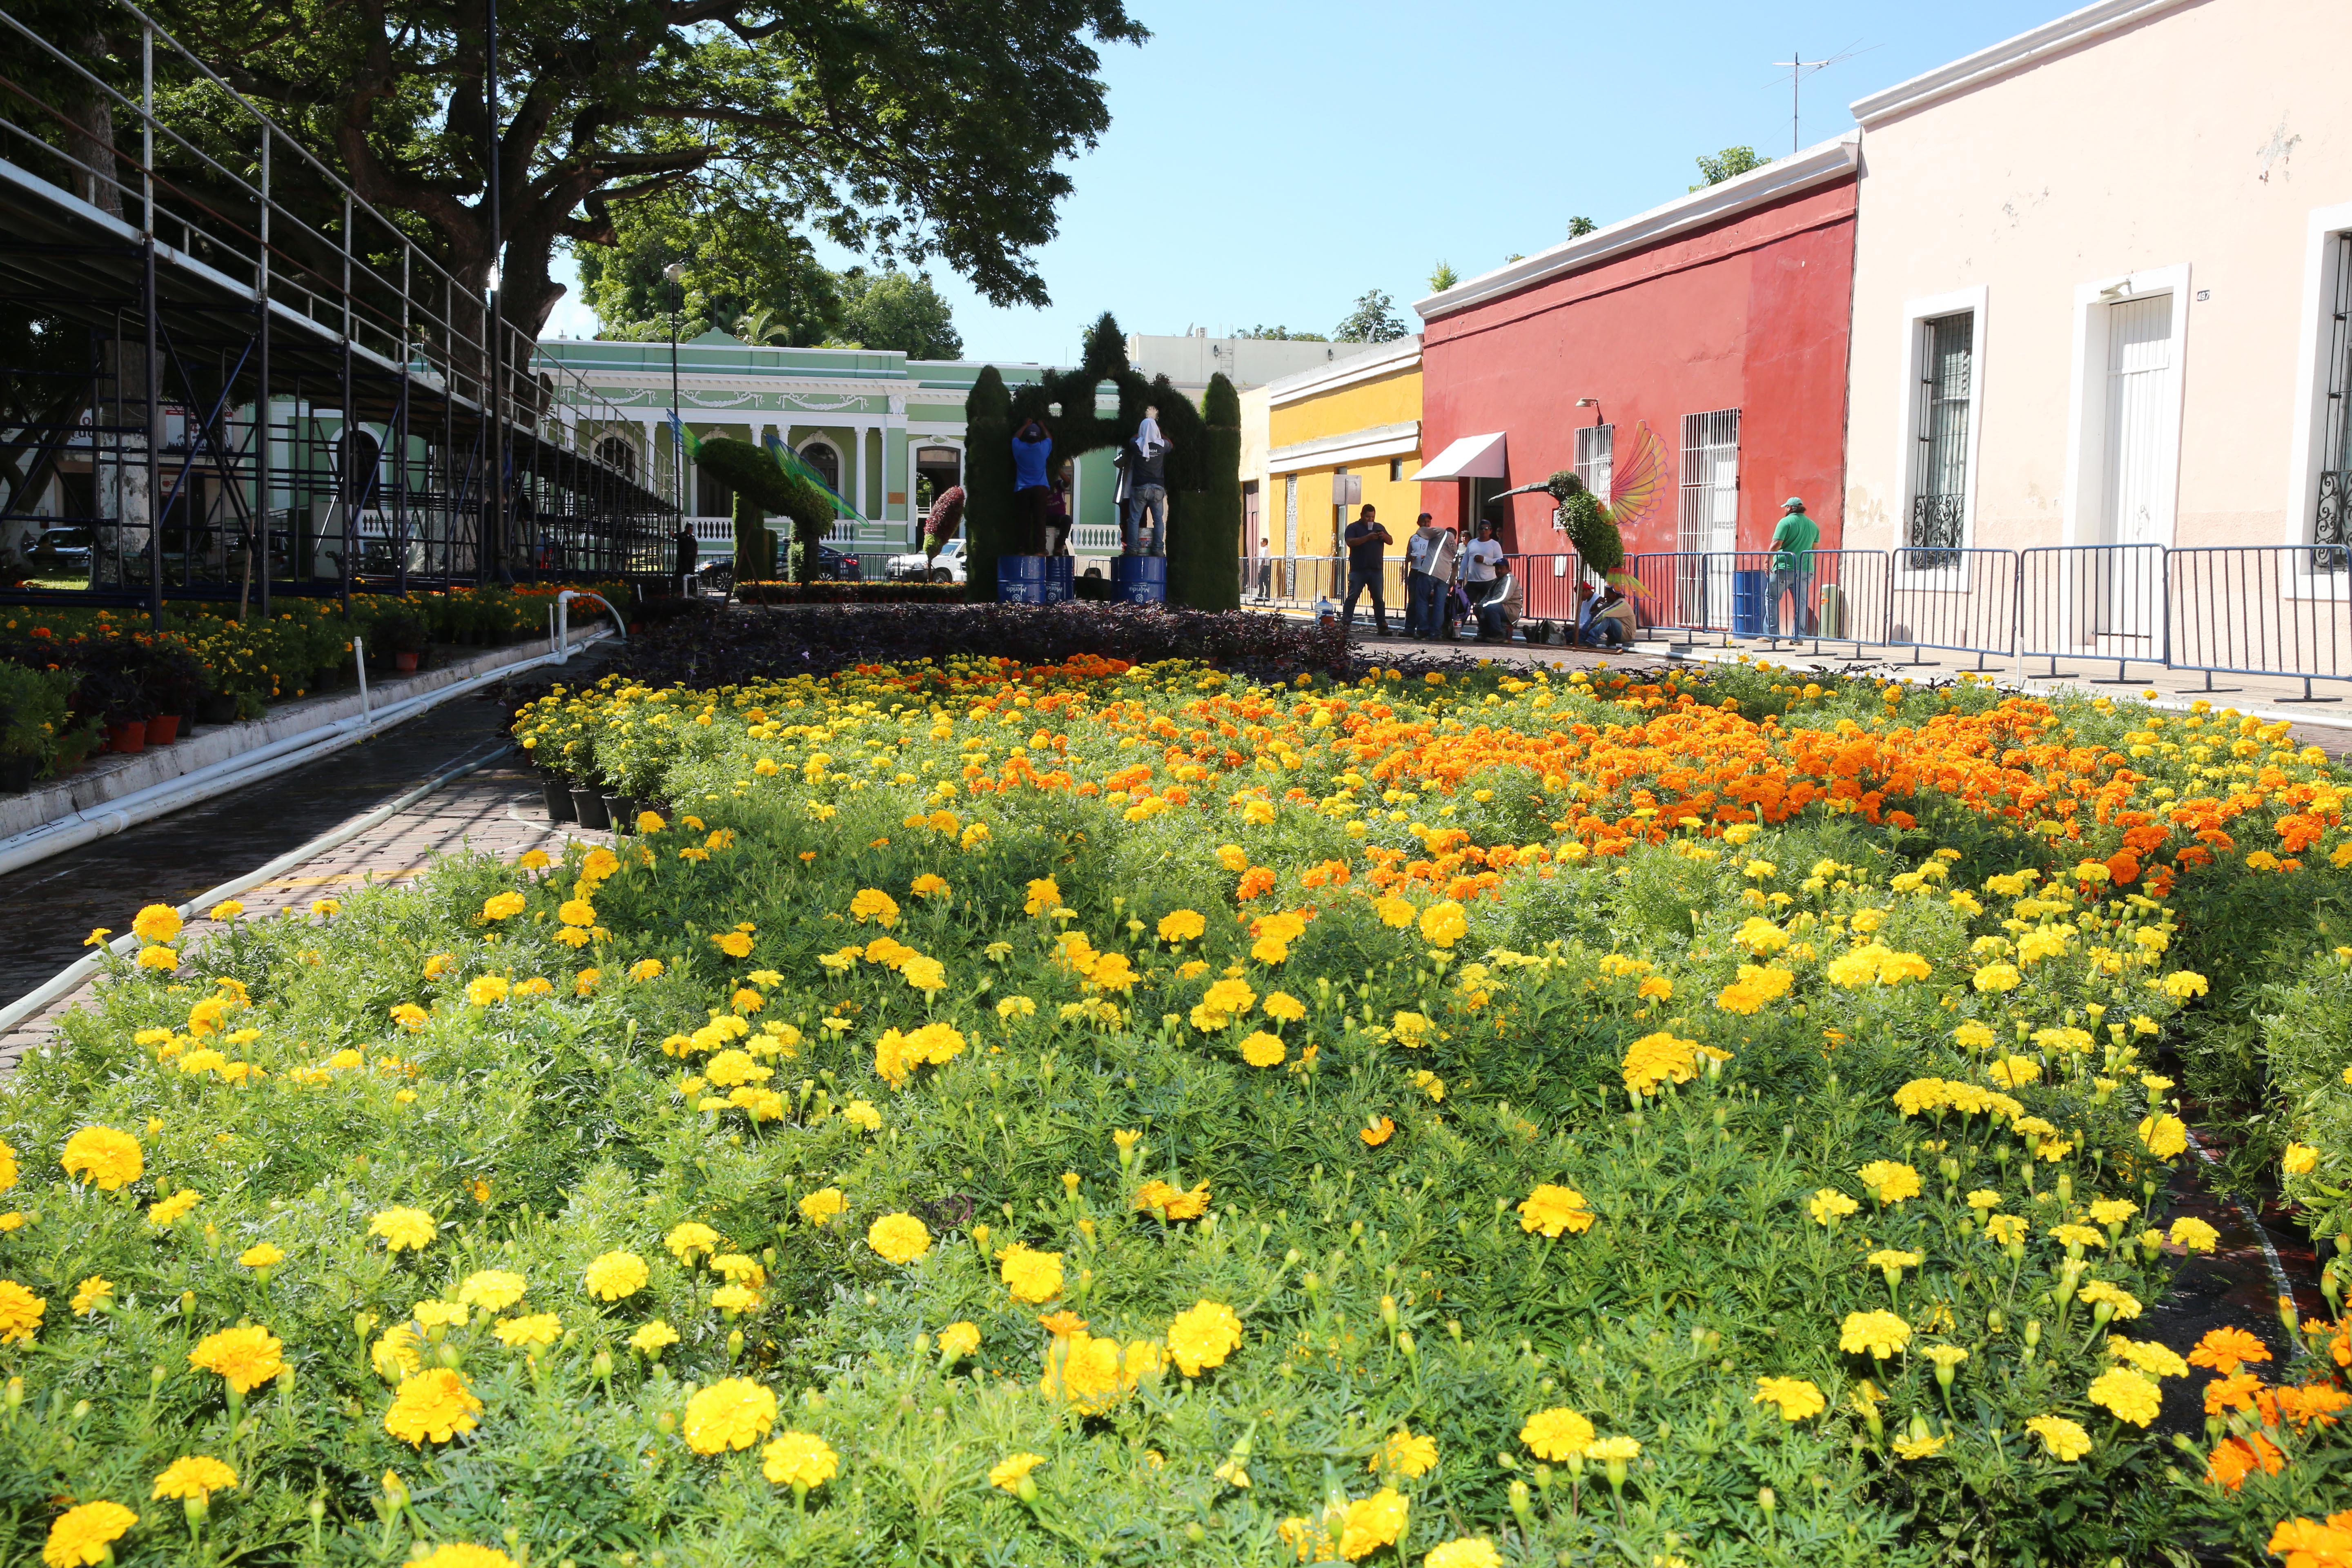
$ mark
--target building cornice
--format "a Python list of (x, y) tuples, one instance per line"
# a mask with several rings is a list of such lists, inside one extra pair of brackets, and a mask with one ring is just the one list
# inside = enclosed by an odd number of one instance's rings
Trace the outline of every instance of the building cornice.
[(1463, 282), (1415, 303), (1414, 310), (1428, 321), (1698, 229), (1707, 227), (1805, 190), (1853, 176), (1858, 165), (1859, 141), (1851, 134), (1808, 149)]
[(2095, 4), (1856, 101), (1850, 106), (1856, 121), (1865, 129), (1974, 89), (2005, 74), (2188, 5), (2191, 0), (2100, 0)]
[(1332, 363), (1265, 383), (1271, 406), (1279, 406), (1414, 366), (1418, 362), (1423, 341), (1416, 332)]
[(1418, 456), (1420, 448), (1420, 421), (1413, 420), (1352, 430), (1270, 448), (1267, 454), (1268, 472), (1279, 473), (1372, 458)]

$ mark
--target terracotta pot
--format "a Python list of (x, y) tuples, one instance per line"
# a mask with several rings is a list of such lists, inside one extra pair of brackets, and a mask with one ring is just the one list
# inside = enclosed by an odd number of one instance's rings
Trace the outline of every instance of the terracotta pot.
[(144, 752), (146, 737), (146, 721), (141, 720), (109, 725), (107, 731), (108, 747), (110, 752), (124, 754), (135, 754)]
[(394, 656), (394, 668), (400, 672), (413, 672), (418, 668), (419, 655), (415, 650), (395, 652)]
[(147, 720), (145, 740), (147, 744), (158, 746), (173, 744), (177, 740), (182, 716), (175, 714), (155, 715)]

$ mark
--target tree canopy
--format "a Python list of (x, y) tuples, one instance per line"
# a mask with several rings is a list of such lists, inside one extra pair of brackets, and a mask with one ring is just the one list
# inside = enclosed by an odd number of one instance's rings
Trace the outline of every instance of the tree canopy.
[(1240, 339), (1264, 341), (1285, 341), (1324, 342), (1330, 341), (1323, 334), (1303, 331), (1295, 331), (1283, 325), (1267, 326), (1261, 324), (1246, 330), (1239, 331), (1234, 335)]
[(1368, 289), (1356, 302), (1351, 311), (1339, 324), (1333, 333), (1334, 341), (1344, 342), (1379, 343), (1405, 336), (1409, 329), (1395, 313), (1391, 297), (1384, 290)]
[[(1148, 37), (1118, 0), (961, 0), (956, 5), (894, 5), (877, 0), (647, 0), (584, 7), (574, 0), (505, 0), (499, 12), (502, 289), (508, 318), (536, 332), (562, 293), (549, 268), (557, 245), (619, 246), (628, 208), (667, 197), (694, 214), (756, 192), (761, 221), (894, 261), (944, 260), (996, 304), (1046, 302), (1031, 252), (1055, 233), (1057, 205), (1071, 188), (1066, 160), (1094, 142), (1109, 124), (1096, 46)], [(486, 283), (497, 248), (487, 216), (486, 0), (163, 0), (161, 20), (229, 81), (300, 134), (371, 204), (412, 216), (416, 233), (467, 284)], [(300, 169), (287, 159), (281, 195), (299, 200)], [(136, 37), (107, 41), (112, 56), (136, 58)], [(778, 252), (761, 263), (789, 273), (798, 264)], [(757, 248), (755, 237), (736, 233), (728, 243)]]
[(1741, 145), (1725, 148), (1717, 154), (1700, 154), (1695, 159), (1702, 176), (1701, 182), (1689, 187), (1695, 192), (1718, 184), (1764, 166), (1771, 162), (1770, 158), (1759, 155), (1751, 146)]
[(831, 341), (844, 346), (896, 350), (918, 359), (954, 359), (961, 357), (964, 344), (952, 321), (950, 309), (927, 276), (887, 268), (877, 273), (854, 268), (837, 279), (843, 303)]

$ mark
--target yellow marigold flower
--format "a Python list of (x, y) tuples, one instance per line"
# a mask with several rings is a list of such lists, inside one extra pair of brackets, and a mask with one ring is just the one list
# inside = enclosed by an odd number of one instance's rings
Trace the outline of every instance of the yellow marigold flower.
[(105, 1126), (91, 1126), (78, 1131), (66, 1142), (59, 1163), (66, 1173), (105, 1191), (115, 1191), (140, 1179), (144, 1173), (143, 1152), (136, 1137)]
[(882, 1120), (878, 1110), (866, 1100), (859, 1099), (851, 1101), (844, 1107), (841, 1113), (845, 1121), (870, 1133), (879, 1130)]
[(1775, 1405), (1784, 1421), (1792, 1424), (1822, 1413), (1826, 1407), (1826, 1400), (1821, 1390), (1809, 1380), (1763, 1375), (1758, 1379), (1758, 1390), (1752, 1402)]
[(1260, 1030), (1250, 1035), (1241, 1042), (1240, 1051), (1247, 1065), (1258, 1068), (1267, 1068), (1281, 1064), (1286, 1058), (1286, 1048), (1278, 1037)]
[(465, 1327), (469, 1321), (469, 1309), (464, 1304), (428, 1298), (415, 1303), (412, 1311), (415, 1321), (428, 1330), (438, 1327)]
[(2287, 1174), (2306, 1174), (2316, 1169), (2320, 1154), (2316, 1148), (2296, 1142), (2291, 1142), (2285, 1149), (2282, 1162), (2283, 1168)]
[(1987, 1026), (1976, 1021), (1962, 1023), (1953, 1030), (1954, 1040), (1965, 1049), (1979, 1051), (1990, 1047), (1997, 1038)]
[(230, 1388), (240, 1395), (276, 1376), (284, 1369), (281, 1342), (265, 1328), (256, 1325), (244, 1325), (215, 1332), (203, 1338), (188, 1356), (190, 1365), (220, 1374)]
[(2062, 1462), (2072, 1462), (2086, 1455), (2092, 1447), (2092, 1442), (2085, 1429), (2074, 1421), (2060, 1416), (2045, 1415), (2031, 1418), (2024, 1423), (2026, 1430), (2041, 1438), (2049, 1456)]
[(201, 1201), (203, 1194), (192, 1188), (182, 1188), (177, 1192), (150, 1206), (146, 1217), (149, 1225), (159, 1229), (167, 1228), (183, 1217)]
[(0, 1141), (0, 1192), (15, 1188), (20, 1176), (16, 1151), (4, 1141)]
[(135, 961), (138, 967), (166, 972), (175, 971), (179, 962), (178, 954), (172, 947), (158, 944), (142, 948)]
[(226, 1463), (206, 1456), (187, 1456), (173, 1461), (157, 1478), (151, 1492), (152, 1500), (206, 1500), (213, 1491), (234, 1489), (237, 1484), (236, 1472)]
[(179, 935), (183, 928), (183, 919), (173, 907), (158, 903), (143, 907), (134, 918), (131, 930), (143, 942), (153, 943), (169, 942)]
[(226, 922), (234, 921), (244, 913), (246, 907), (241, 900), (233, 898), (216, 902), (206, 912), (206, 918), (215, 921)]
[(0, 1279), (0, 1344), (31, 1341), (37, 1332), (46, 1310), (46, 1300), (13, 1280)]
[(1210, 1188), (1204, 1181), (1187, 1192), (1165, 1181), (1156, 1179), (1145, 1184), (1136, 1194), (1131, 1206), (1138, 1211), (1160, 1213), (1167, 1220), (1180, 1221), (1196, 1218), (1205, 1212), (1210, 1199)]
[(509, 890), (496, 894), (486, 900), (481, 910), (481, 917), (487, 921), (502, 921), (521, 913), (527, 908), (527, 899), (520, 891)]
[(2118, 1418), (2146, 1428), (2159, 1411), (2161, 1397), (2159, 1385), (2137, 1371), (2116, 1366), (2094, 1380), (2085, 1394), (2088, 1400), (2111, 1411)]
[(858, 923), (876, 922), (887, 928), (894, 928), (899, 917), (899, 905), (885, 892), (875, 889), (863, 889), (854, 896), (849, 906), (849, 913)]
[(649, 1279), (649, 1270), (643, 1258), (633, 1253), (616, 1250), (601, 1255), (591, 1261), (584, 1271), (583, 1282), (590, 1294), (600, 1300), (612, 1301), (625, 1299), (644, 1289)]
[(2137, 1319), (2142, 1312), (2141, 1303), (2134, 1297), (2110, 1281), (2095, 1279), (2084, 1284), (2077, 1292), (2077, 1299), (2085, 1304), (2095, 1307), (2104, 1304), (2110, 1309), (2113, 1318), (2119, 1321)]
[(1009, 1493), (1017, 1492), (1034, 1469), (1045, 1462), (1043, 1456), (1025, 1452), (1009, 1456), (992, 1468), (988, 1477), (991, 1486)]
[(1016, 1240), (1000, 1253), (1000, 1277), (1015, 1300), (1034, 1305), (1051, 1300), (1061, 1293), (1064, 1283), (1062, 1253), (1035, 1250)]
[(501, 1342), (511, 1348), (541, 1348), (554, 1342), (561, 1333), (560, 1315), (553, 1313), (541, 1313), (496, 1320), (492, 1330)]
[(1409, 900), (1398, 897), (1391, 896), (1374, 900), (1373, 909), (1386, 926), (1396, 929), (1402, 929), (1413, 923), (1417, 910)]
[(1591, 1444), (1586, 1450), (1586, 1458), (1622, 1464), (1639, 1456), (1642, 1447), (1638, 1440), (1628, 1436), (1620, 1435), (1599, 1439)]
[(379, 1213), (371, 1218), (368, 1234), (385, 1239), (388, 1253), (396, 1254), (403, 1250), (421, 1250), (433, 1242), (437, 1234), (437, 1226), (430, 1213), (413, 1207), (394, 1207)]
[(1277, 991), (1268, 994), (1264, 1000), (1263, 1010), (1267, 1016), (1279, 1022), (1296, 1022), (1307, 1016), (1307, 1010), (1304, 1003), (1284, 992)]
[(1438, 1449), (1434, 1438), (1427, 1435), (1413, 1435), (1406, 1428), (1400, 1426), (1368, 1460), (1367, 1468), (1372, 1471), (1391, 1470), (1416, 1479), (1434, 1468), (1438, 1460)]
[(283, 1261), (286, 1255), (273, 1244), (263, 1242), (248, 1247), (238, 1256), (237, 1261), (242, 1266), (257, 1269), (271, 1268)]
[(665, 965), (659, 959), (648, 958), (635, 962), (627, 972), (631, 980), (641, 983), (657, 978), (665, 973)]
[(440, 953), (429, 958), (422, 969), (422, 975), (427, 979), (437, 978), (454, 966), (457, 962), (453, 954)]
[(1536, 1413), (1528, 1419), (1519, 1435), (1520, 1441), (1540, 1459), (1558, 1463), (1584, 1455), (1595, 1437), (1592, 1424), (1580, 1413), (1568, 1407), (1554, 1407)]
[(749, 957), (752, 950), (752, 938), (740, 931), (731, 931), (716, 934), (711, 939), (723, 953), (731, 958), (740, 959)]
[(1910, 1325), (1895, 1313), (1882, 1310), (1847, 1312), (1843, 1323), (1839, 1349), (1848, 1352), (1866, 1352), (1878, 1359), (1884, 1359), (1905, 1348), (1912, 1332)]
[(1971, 1190), (1966, 1195), (1966, 1202), (1970, 1208), (1987, 1212), (2000, 1208), (2004, 1201), (2000, 1194), (1993, 1189), (1979, 1188)]
[(1857, 1212), (1859, 1205), (1855, 1199), (1835, 1189), (1824, 1188), (1817, 1191), (1808, 1204), (1808, 1212), (1816, 1222), (1825, 1226), (1832, 1226), (1837, 1220)]
[(1541, 1183), (1517, 1207), (1523, 1232), (1538, 1232), (1552, 1239), (1563, 1234), (1582, 1234), (1591, 1227), (1597, 1216), (1590, 1212), (1585, 1196), (1570, 1186)]
[(2023, 1216), (2012, 1215), (1990, 1215), (1986, 1222), (1986, 1235), (1994, 1244), (2006, 1247), (2022, 1240), (2028, 1228), (2027, 1222)]
[(1431, 906), (1421, 913), (1418, 924), (1423, 937), (1433, 945), (1442, 948), (1450, 948), (1467, 933), (1466, 921), (1461, 904), (1450, 900)]
[(803, 1492), (823, 1484), (839, 1474), (839, 1458), (835, 1452), (821, 1436), (787, 1429), (762, 1448), (762, 1475), (773, 1484), (789, 1485)]
[(1045, 913), (1062, 905), (1063, 897), (1055, 878), (1048, 877), (1028, 880), (1023, 912), (1033, 916)]
[(1907, 1163), (1875, 1160), (1860, 1168), (1857, 1174), (1865, 1186), (1873, 1191), (1878, 1202), (1884, 1205), (1894, 1205), (1920, 1194), (1922, 1188), (1918, 1172)]
[(877, 1218), (869, 1227), (866, 1239), (872, 1249), (891, 1262), (904, 1264), (923, 1257), (931, 1247), (931, 1235), (925, 1223), (912, 1215), (894, 1213)]
[(1222, 1365), (1231, 1352), (1242, 1344), (1242, 1322), (1229, 1307), (1203, 1299), (1175, 1317), (1170, 1326), (1167, 1342), (1168, 1354), (1186, 1377), (1197, 1377), (1202, 1372)]
[(1423, 1568), (1502, 1568), (1502, 1559), (1489, 1538), (1484, 1537), (1461, 1537), (1443, 1543), (1432, 1549), (1423, 1559)]
[(1975, 971), (1972, 981), (1975, 990), (1985, 993), (2003, 993), (2013, 989), (2022, 982), (2022, 975), (2016, 967), (2003, 961), (1982, 965)]
[(665, 1246), (683, 1264), (690, 1266), (698, 1256), (708, 1257), (716, 1251), (720, 1239), (717, 1232), (708, 1226), (698, 1222), (685, 1222), (673, 1228), (665, 1238)]
[(492, 1312), (500, 1311), (520, 1300), (527, 1290), (525, 1280), (520, 1274), (503, 1270), (481, 1270), (469, 1275), (460, 1285), (457, 1295), (458, 1301)]
[(656, 1355), (661, 1349), (678, 1342), (679, 1337), (676, 1331), (664, 1321), (657, 1319), (647, 1321), (633, 1333), (628, 1342), (632, 1349), (649, 1357)]
[(598, 922), (598, 915), (592, 903), (585, 899), (576, 898), (562, 902), (557, 911), (559, 921), (567, 926), (583, 929), (593, 928)]
[(2169, 1231), (2170, 1242), (2189, 1251), (2213, 1251), (2217, 1246), (2219, 1234), (2217, 1229), (2206, 1222), (2191, 1217), (2184, 1216), (2174, 1220)]
[(2188, 1147), (2187, 1129), (2179, 1118), (2169, 1114), (2156, 1114), (2144, 1119), (2137, 1126), (2137, 1135), (2149, 1152), (2158, 1158), (2168, 1160), (2181, 1153)]
[(420, 1031), (425, 1027), (429, 1016), (424, 1008), (415, 1003), (404, 1003), (394, 1006), (389, 1010), (391, 1020), (412, 1032)]
[(725, 1378), (698, 1392), (689, 1399), (682, 1426), (684, 1438), (694, 1452), (705, 1455), (748, 1448), (766, 1436), (772, 1426), (778, 1410), (774, 1391), (747, 1378)]
[(1157, 934), (1163, 942), (1177, 943), (1200, 938), (1205, 931), (1205, 919), (1197, 911), (1188, 909), (1180, 909), (1161, 917), (1157, 926)]
[(100, 1276), (89, 1276), (81, 1281), (70, 1302), (70, 1310), (78, 1315), (89, 1313), (101, 1303), (111, 1303), (115, 1287)]
[(960, 1360), (975, 1353), (981, 1342), (981, 1334), (975, 1324), (969, 1321), (960, 1321), (949, 1324), (940, 1331), (939, 1343), (942, 1354), (950, 1360)]
[(481, 975), (469, 982), (464, 993), (468, 1003), (478, 1007), (486, 1007), (502, 1000), (508, 995), (510, 988), (509, 981), (503, 977), (495, 975)]
[(2165, 975), (2160, 982), (2161, 988), (2168, 996), (2178, 1002), (2185, 1002), (2192, 997), (2205, 995), (2210, 988), (2204, 976), (2194, 972), (2178, 971)]
[(2189, 1374), (2189, 1363), (2168, 1347), (2156, 1342), (2135, 1342), (2119, 1335), (2110, 1335), (2107, 1342), (2107, 1352), (2151, 1378), (2185, 1377)]
[(1352, 1501), (1347, 1506), (1339, 1543), (1339, 1556), (1349, 1562), (1356, 1562), (1399, 1540), (1407, 1526), (1410, 1505), (1405, 1498), (1391, 1488), (1383, 1488), (1370, 1498)]
[(81, 1568), (111, 1561), (111, 1544), (139, 1521), (139, 1515), (122, 1505), (108, 1500), (99, 1500), (69, 1508), (53, 1521), (42, 1552), (45, 1568)]
[(805, 1222), (822, 1227), (846, 1210), (845, 1199), (839, 1188), (826, 1187), (807, 1194), (798, 1201), (797, 1209)]

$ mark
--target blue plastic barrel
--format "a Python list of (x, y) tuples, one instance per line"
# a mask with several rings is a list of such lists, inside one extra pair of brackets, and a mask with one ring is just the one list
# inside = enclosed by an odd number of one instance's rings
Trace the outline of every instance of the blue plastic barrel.
[(1042, 555), (1003, 554), (997, 558), (998, 602), (1036, 604), (1046, 602), (1047, 574), (1051, 558)]
[(1732, 635), (1740, 637), (1761, 637), (1766, 632), (1766, 602), (1769, 574), (1760, 570), (1735, 571), (1733, 577)]
[(1073, 597), (1074, 558), (1066, 555), (1044, 556), (1045, 571), (1042, 583), (1044, 592), (1039, 603), (1066, 603)]
[(1163, 604), (1166, 598), (1166, 558), (1155, 555), (1120, 555), (1112, 559), (1113, 579), (1118, 598), (1131, 604)]

